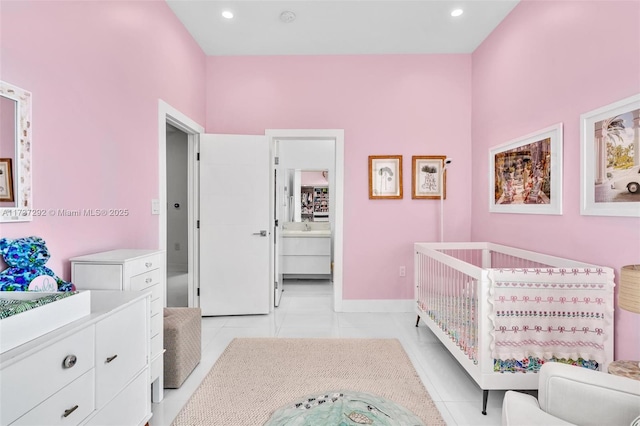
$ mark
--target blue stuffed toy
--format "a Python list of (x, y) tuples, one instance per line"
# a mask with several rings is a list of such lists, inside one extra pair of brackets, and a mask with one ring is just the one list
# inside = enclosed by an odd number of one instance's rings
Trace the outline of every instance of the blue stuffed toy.
[(43, 239), (35, 236), (15, 239), (10, 239), (4, 238), (0, 239), (0, 252), (9, 268), (0, 273), (0, 291), (29, 291), (29, 285), (34, 278), (41, 276), (51, 276), (57, 284), (57, 291), (65, 292), (70, 291), (75, 291), (75, 286), (71, 283), (67, 282), (56, 276), (52, 270), (44, 266), (50, 257), (50, 254)]

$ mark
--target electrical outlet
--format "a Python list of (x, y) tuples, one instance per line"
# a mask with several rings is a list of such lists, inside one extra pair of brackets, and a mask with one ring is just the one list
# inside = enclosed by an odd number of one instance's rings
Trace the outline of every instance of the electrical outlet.
[(176, 251), (180, 251), (181, 247), (180, 249), (180, 245), (179, 243), (175, 243), (174, 246), (174, 250)]
[(406, 275), (406, 267), (404, 266), (400, 266), (399, 271), (399, 276), (401, 277), (405, 277)]

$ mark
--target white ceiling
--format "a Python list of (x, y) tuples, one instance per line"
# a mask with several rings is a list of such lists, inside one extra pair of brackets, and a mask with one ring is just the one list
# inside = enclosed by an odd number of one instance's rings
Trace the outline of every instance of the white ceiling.
[[(201, 47), (206, 55), (313, 55), (336, 54), (404, 54), (472, 53), (517, 4), (519, 0), (327, 0), (259, 1), (237, 0), (228, 1), (210, 0), (166, 0), (169, 6)], [(278, 18), (284, 10), (296, 13), (296, 19), (290, 23), (284, 23)], [(455, 18), (450, 15), (451, 10), (459, 7), (465, 11), (460, 17)], [(234, 19), (228, 20), (221, 16), (223, 9), (234, 12)]]

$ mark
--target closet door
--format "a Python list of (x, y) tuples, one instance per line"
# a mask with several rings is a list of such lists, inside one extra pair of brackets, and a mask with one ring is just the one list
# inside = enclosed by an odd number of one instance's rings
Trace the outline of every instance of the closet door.
[(270, 152), (266, 136), (229, 135), (217, 135), (203, 134), (200, 140), (200, 261), (200, 306), (203, 316), (257, 314), (268, 314), (270, 306), (270, 266), (269, 235), (271, 231), (269, 210), (270, 206)]

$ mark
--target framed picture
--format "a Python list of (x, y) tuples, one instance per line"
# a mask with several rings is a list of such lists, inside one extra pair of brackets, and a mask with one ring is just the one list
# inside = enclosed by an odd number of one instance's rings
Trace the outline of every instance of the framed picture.
[(392, 155), (390, 156), (369, 156), (369, 199), (403, 199), (402, 168), (402, 155)]
[(412, 156), (412, 199), (440, 199), (441, 197), (446, 200), (446, 170), (444, 167), (444, 162), (447, 156)]
[(490, 212), (507, 213), (542, 214), (562, 215), (562, 122), (555, 125), (524, 136), (499, 146), (490, 149), (489, 185), (489, 198)]
[(622, 216), (640, 217), (640, 94), (639, 94), (581, 115), (581, 215)]
[(13, 181), (12, 174), (12, 163), (11, 158), (0, 158), (0, 201), (10, 202), (14, 201)]

